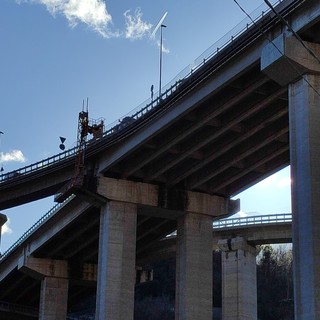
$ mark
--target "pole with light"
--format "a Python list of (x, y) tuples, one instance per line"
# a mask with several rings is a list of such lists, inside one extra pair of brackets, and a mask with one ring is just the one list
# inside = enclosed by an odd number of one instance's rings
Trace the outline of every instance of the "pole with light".
[(159, 100), (161, 100), (161, 90), (162, 84), (161, 86), (162, 76), (162, 60), (163, 46), (163, 42), (162, 29), (167, 27), (165, 26), (167, 25), (161, 24), (160, 29), (160, 62), (159, 79)]
[[(161, 31), (160, 38), (160, 70), (159, 75), (160, 79), (159, 84), (159, 102), (161, 99), (161, 91), (162, 65), (162, 56), (163, 48), (162, 41), (163, 43), (162, 32), (162, 28), (167, 26), (163, 24), (163, 22), (166, 17), (168, 12), (165, 12), (154, 29), (151, 35), (151, 39), (155, 39), (156, 32), (157, 32), (159, 28), (161, 28), (160, 33)], [(153, 90), (153, 87), (152, 88)]]
[[(3, 172), (4, 170), (2, 163), (2, 156), (0, 153), (0, 172)], [(5, 133), (1, 131), (0, 131), (0, 137)], [(1, 138), (0, 140), (0, 148), (1, 146)], [(0, 228), (1, 230), (1, 226)]]

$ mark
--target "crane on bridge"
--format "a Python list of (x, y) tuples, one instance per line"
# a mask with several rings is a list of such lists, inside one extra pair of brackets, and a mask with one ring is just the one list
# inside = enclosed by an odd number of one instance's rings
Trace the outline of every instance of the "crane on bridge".
[(77, 148), (75, 163), (75, 169), (74, 174), (70, 181), (65, 185), (59, 191), (55, 196), (55, 201), (60, 203), (67, 199), (73, 193), (83, 187), (85, 180), (85, 156), (87, 144), (87, 139), (89, 134), (93, 136), (93, 139), (98, 139), (96, 138), (102, 137), (104, 130), (104, 122), (102, 119), (98, 120), (89, 120), (88, 103), (88, 98), (87, 101), (86, 111), (84, 111), (84, 102), (83, 105), (83, 110), (79, 113), (78, 118), (77, 146)]

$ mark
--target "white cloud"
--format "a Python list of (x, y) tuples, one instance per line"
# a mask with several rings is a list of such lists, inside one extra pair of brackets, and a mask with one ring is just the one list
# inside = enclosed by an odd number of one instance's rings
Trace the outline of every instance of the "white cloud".
[(69, 23), (71, 27), (75, 27), (79, 22), (81, 22), (87, 25), (92, 29), (102, 35), (103, 37), (108, 38), (118, 36), (118, 32), (111, 32), (109, 26), (112, 22), (112, 16), (108, 13), (106, 5), (103, 0), (17, 0), (17, 3), (33, 3), (45, 5), (47, 9), (53, 16), (57, 14), (61, 14), (65, 16)]
[(26, 159), (21, 150), (13, 150), (7, 153), (0, 153), (0, 162), (18, 162), (22, 163), (26, 161)]
[[(24, 3), (44, 5), (51, 15), (61, 14), (68, 20), (69, 24), (72, 28), (76, 27), (79, 23), (83, 23), (93, 30), (97, 32), (105, 38), (123, 37), (132, 40), (140, 40), (144, 38), (151, 38), (151, 30), (153, 26), (151, 23), (142, 20), (143, 13), (140, 8), (135, 9), (134, 11), (128, 10), (124, 12), (125, 26), (125, 30), (121, 31), (114, 31), (113, 27), (112, 16), (108, 11), (104, 0), (15, 0), (19, 4)], [(167, 48), (163, 47), (163, 53), (170, 53)], [(157, 42), (159, 47), (160, 45), (159, 40)]]
[(141, 10), (138, 7), (134, 12), (134, 14), (131, 14), (131, 10), (127, 10), (124, 14), (126, 24), (125, 37), (125, 38), (130, 39), (141, 39), (146, 36), (150, 37), (150, 33), (152, 26), (152, 24), (143, 21), (142, 18), (142, 14)]
[(7, 234), (12, 234), (13, 231), (12, 230), (10, 227), (10, 219), (8, 218), (7, 222), (3, 225), (1, 229), (1, 233), (2, 235)]

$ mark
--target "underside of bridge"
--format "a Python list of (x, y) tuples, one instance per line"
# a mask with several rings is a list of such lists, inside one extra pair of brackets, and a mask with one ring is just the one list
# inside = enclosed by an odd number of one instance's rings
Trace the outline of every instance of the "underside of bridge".
[[(245, 59), (244, 48), (250, 50), (250, 46), (256, 38), (261, 48), (269, 42), (263, 38), (259, 29), (253, 28), (252, 34), (248, 32), (239, 38), (213, 59), (205, 64), (177, 86), (176, 91), (165, 99), (155, 108), (120, 131), (88, 145), (86, 162), (88, 177), (98, 173), (107, 177), (146, 183), (159, 186), (160, 193), (159, 208), (166, 210), (172, 200), (169, 196), (178, 192), (193, 191), (230, 198), (273, 173), (290, 164), (289, 139), (288, 88), (281, 86), (261, 72), (260, 55), (234, 76), (228, 78), (213, 90), (209, 88), (216, 79), (223, 76), (224, 72), (236, 69), (233, 58)], [(73, 309), (83, 298), (96, 294), (96, 281), (81, 280), (84, 264), (98, 265), (100, 209), (92, 206), (71, 223), (64, 227), (39, 248), (32, 253), (33, 257), (64, 260), (69, 263), (70, 280), (69, 293), (69, 308)], [(13, 178), (0, 184), (0, 209), (12, 207), (39, 198), (57, 193), (60, 187), (71, 178), (73, 170), (73, 160), (70, 158), (64, 162), (33, 172)], [(138, 209), (137, 230), (136, 261), (144, 259), (152, 245), (173, 231), (177, 228), (176, 216), (161, 214), (151, 214), (142, 207)], [(40, 282), (15, 269), (1, 282), (0, 300), (38, 308), (40, 289)], [(320, 23), (312, 25), (299, 32), (303, 40), (319, 43)], [(274, 35), (280, 34), (283, 30), (279, 22), (274, 22)], [(59, 170), (64, 172), (62, 178), (55, 175)], [(159, 123), (158, 129), (151, 129)], [(44, 176), (48, 177), (43, 186)], [(266, 21), (266, 31), (270, 30)], [(139, 136), (145, 136), (138, 141)]]
[[(72, 223), (58, 233), (53, 237), (40, 249), (34, 252), (33, 257), (63, 260), (68, 261), (69, 265), (70, 280), (69, 285), (69, 300), (68, 304), (71, 311), (75, 308), (81, 307), (81, 303), (90, 297), (94, 297), (96, 293), (96, 280), (82, 280), (85, 265), (97, 266), (98, 262), (99, 234), (99, 224), (100, 212), (98, 208), (90, 208)], [(41, 281), (27, 275), (15, 268), (1, 283), (0, 300), (13, 304), (33, 307), (37, 309), (39, 305)], [(143, 213), (138, 215), (137, 226), (137, 241), (136, 258), (138, 266), (140, 258), (145, 258), (149, 248), (156, 242), (176, 229), (176, 220), (143, 215)]]
[(254, 184), (265, 177), (289, 164), (288, 123), (288, 105), (287, 90), (268, 79), (260, 72), (260, 67), (257, 63), (251, 69), (215, 94), (210, 95), (205, 101), (201, 101), (191, 112), (182, 116), (172, 124), (168, 124), (162, 131), (137, 148), (120, 161), (108, 168), (104, 175), (120, 178), (159, 184), (163, 184), (168, 188), (174, 188), (191, 190), (229, 197), (236, 194)]

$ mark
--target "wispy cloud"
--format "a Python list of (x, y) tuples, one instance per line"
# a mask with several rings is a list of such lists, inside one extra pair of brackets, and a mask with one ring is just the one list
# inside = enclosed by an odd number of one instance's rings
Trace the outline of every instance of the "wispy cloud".
[(10, 227), (10, 219), (8, 218), (7, 222), (3, 225), (1, 229), (1, 233), (2, 235), (7, 234), (12, 234), (13, 232), (11, 228)]
[(135, 13), (131, 14), (131, 10), (127, 10), (124, 14), (126, 24), (125, 37), (125, 38), (130, 39), (141, 39), (145, 37), (150, 37), (152, 25), (153, 24), (143, 21), (142, 18), (143, 15), (140, 8), (138, 8), (133, 12)]
[(97, 32), (101, 35), (106, 38), (114, 37), (118, 36), (118, 32), (112, 32), (110, 29), (110, 24), (112, 24), (112, 16), (108, 13), (107, 9), (106, 4), (103, 0), (16, 0), (17, 3), (29, 3), (40, 4), (45, 5), (48, 11), (54, 16), (58, 14), (64, 15), (68, 21), (71, 27), (75, 27), (79, 23), (83, 23), (93, 30)]
[(26, 159), (21, 150), (12, 150), (12, 151), (5, 153), (1, 152), (0, 155), (0, 162), (18, 162), (22, 163), (26, 161)]
[(137, 40), (150, 37), (152, 24), (142, 20), (143, 13), (139, 7), (135, 11), (130, 10), (124, 11), (125, 26), (125, 30), (121, 31), (114, 28), (112, 19), (112, 15), (108, 12), (106, 2), (103, 0), (15, 0), (19, 4), (25, 3), (34, 4), (39, 4), (44, 5), (50, 14), (54, 16), (59, 14), (65, 16), (72, 28), (76, 27), (80, 22), (86, 25), (91, 29), (97, 32), (105, 38), (125, 37), (126, 39)]

